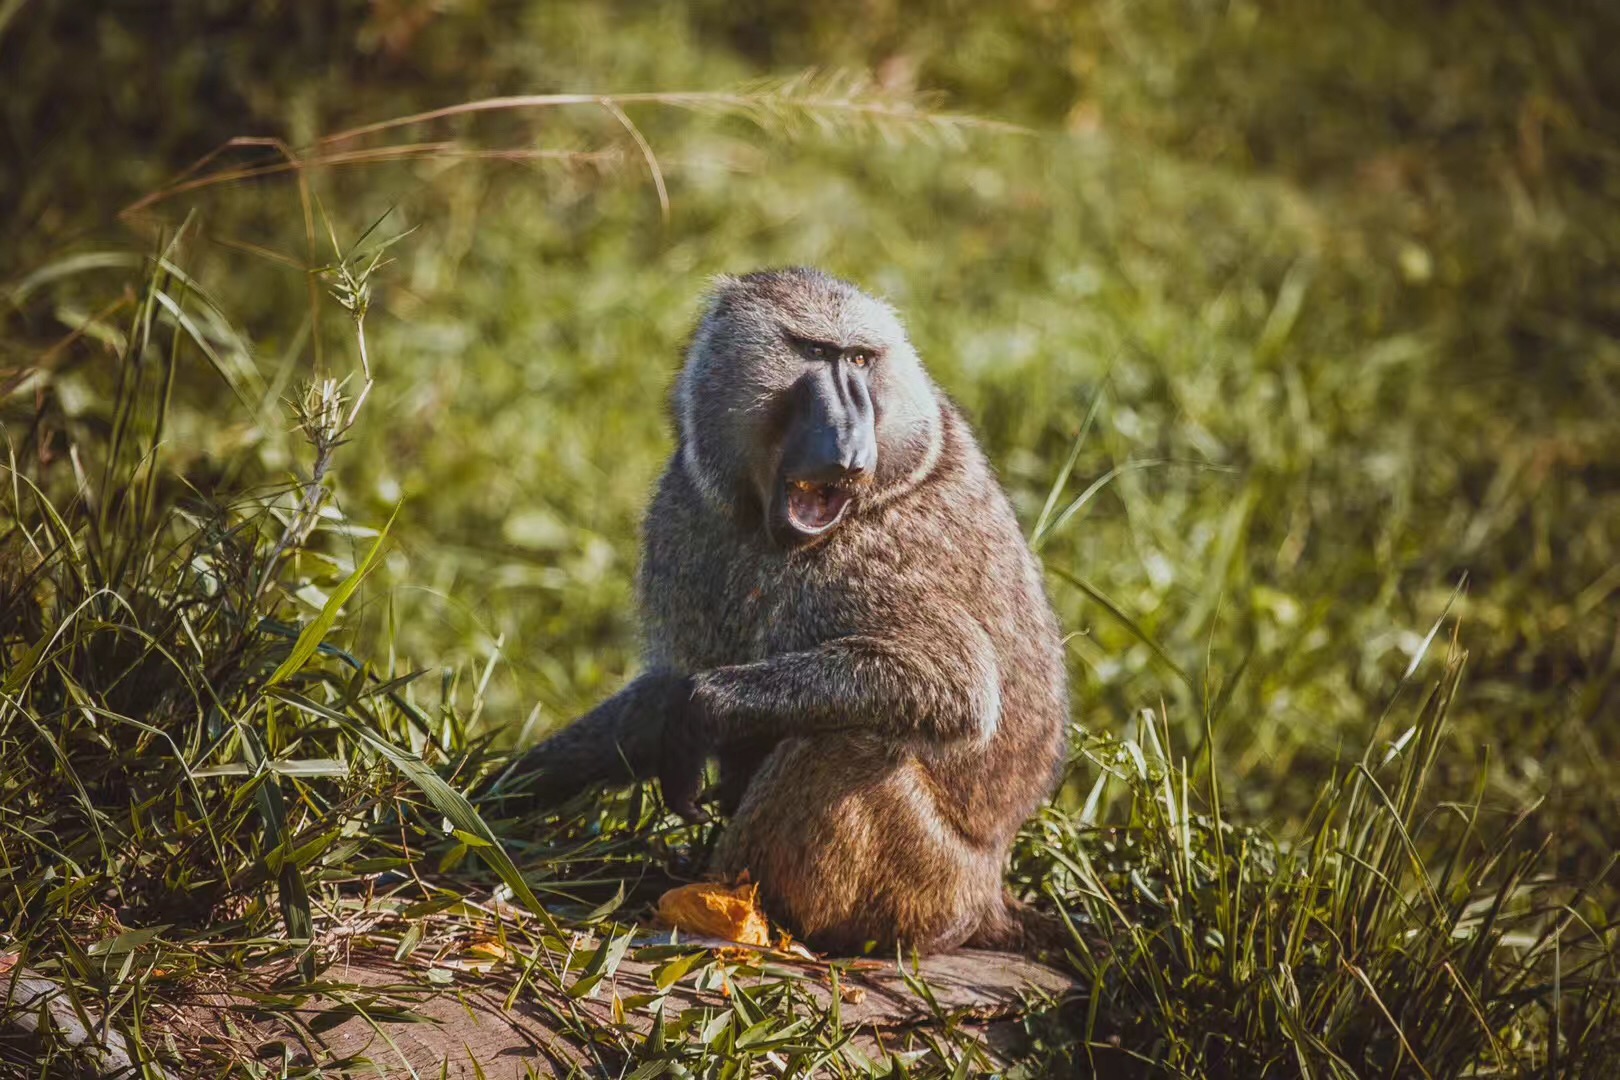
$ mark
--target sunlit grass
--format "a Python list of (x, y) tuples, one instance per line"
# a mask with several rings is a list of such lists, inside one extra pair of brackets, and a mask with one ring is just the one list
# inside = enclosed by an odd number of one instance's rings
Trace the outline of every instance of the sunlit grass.
[[(422, 675), (362, 661), (328, 641), (390, 539), (391, 524), (361, 530), (328, 510), (335, 463), (363, 423), (364, 391), (348, 398), (333, 380), (309, 385), (293, 411), (308, 459), (289, 486), (244, 492), (223, 503), (164, 488), (166, 437), (176, 381), (223, 365), (195, 320), (178, 237), (146, 264), (120, 335), (109, 430), (83, 429), (45, 466), (36, 441), (11, 444), (8, 468), (0, 746), (6, 890), (2, 913), (13, 965), (63, 984), (81, 1008), (107, 1013), (137, 1059), (171, 1058), (179, 1047), (147, 1038), (150, 1005), (222, 976), (246, 988), (315, 977), (336, 939), (408, 956), (428, 934), (498, 934), (524, 974), (513, 991), (552, 1003), (560, 1029), (621, 1063), (689, 1069), (791, 1058), (794, 1072), (865, 1069), (835, 1020), (780, 983), (735, 998), (735, 1015), (659, 1015), (652, 1036), (598, 1032), (565, 1007), (630, 950), (627, 932), (603, 922), (635, 913), (669, 877), (668, 858), (700, 835), (666, 820), (644, 793), (579, 801), (544, 820), (502, 826), (521, 840), (504, 842), (459, 791), (501, 764), (445, 682), (429, 702), (421, 699)], [(1201, 684), (1128, 612), (1053, 561), (1054, 588), (1077, 587), (1153, 655), (1203, 719), (1201, 737), (1185, 749), (1163, 706), (1145, 708), (1125, 736), (1078, 734), (1071, 800), (1046, 808), (1021, 837), (1012, 873), (1023, 892), (1069, 921), (1081, 993), (1031, 1013), (1028, 1071), (1130, 1068), (1191, 1076), (1515, 1075), (1528, 1068), (1597, 1076), (1618, 1060), (1615, 934), (1599, 901), (1606, 883), (1549, 877), (1542, 852), (1482, 820), (1482, 801), (1446, 802), (1431, 789), (1465, 667), (1458, 629), (1443, 615), (1369, 720), (1361, 753), (1342, 759), (1303, 823), (1270, 832), (1231, 815), (1215, 754), (1230, 687)], [(388, 358), (366, 353), (363, 313), (385, 241), (326, 275), (351, 320), (360, 385), (387, 378)], [(952, 1035), (910, 1061), (915, 1074), (961, 1074), (983, 1063), (970, 1036)], [(1038, 538), (1061, 535), (1103, 481), (1064, 503), (1068, 469), (1056, 474)], [(717, 959), (671, 949), (664, 987), (711, 978)], [(77, 1051), (64, 1028), (30, 1051), (69, 1060)], [(585, 952), (557, 920), (602, 931)], [(494, 883), (518, 906), (489, 924)], [(370, 912), (390, 913), (359, 940), (346, 927)], [(1425, 655), (1443, 629), (1449, 642), (1437, 675)], [(495, 874), (469, 872), (475, 855)]]

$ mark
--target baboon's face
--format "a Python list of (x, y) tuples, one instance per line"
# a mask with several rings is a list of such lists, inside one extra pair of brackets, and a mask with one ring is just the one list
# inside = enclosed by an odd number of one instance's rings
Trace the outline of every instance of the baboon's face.
[(686, 467), (711, 498), (750, 501), (770, 535), (782, 545), (799, 546), (824, 538), (868, 502), (913, 479), (936, 451), (939, 417), (934, 391), (892, 310), (849, 285), (813, 271), (780, 271), (754, 275), (722, 285), (695, 337), (677, 395)]

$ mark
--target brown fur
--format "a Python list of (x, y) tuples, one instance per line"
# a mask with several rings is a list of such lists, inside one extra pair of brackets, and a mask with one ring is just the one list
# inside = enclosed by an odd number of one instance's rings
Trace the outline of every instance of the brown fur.
[[(589, 784), (662, 773), (672, 805), (684, 771), (712, 753), (721, 761), (721, 798), (730, 814), (714, 853), (714, 869), (729, 876), (748, 870), (772, 914), (814, 946), (837, 953), (904, 944), (925, 952), (961, 945), (1018, 946), (1030, 919), (1004, 895), (1001, 876), (1016, 829), (1050, 792), (1062, 757), (1067, 696), (1059, 630), (1013, 512), (961, 414), (927, 378), (891, 311), (851, 286), (811, 270), (773, 271), (723, 282), (693, 340), (675, 400), (680, 441), (647, 514), (640, 586), (648, 670), (623, 691), (526, 757), (542, 797), (554, 798)], [(766, 528), (777, 401), (794, 361), (776, 346), (778, 324), (824, 339), (875, 345), (883, 351), (871, 373), (878, 445), (876, 474), (838, 526), (809, 544), (783, 545)]]

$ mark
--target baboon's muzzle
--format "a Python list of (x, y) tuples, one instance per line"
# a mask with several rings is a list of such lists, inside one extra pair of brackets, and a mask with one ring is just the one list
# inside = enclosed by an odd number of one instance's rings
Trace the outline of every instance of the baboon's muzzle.
[(827, 533), (841, 521), (860, 487), (870, 482), (877, 466), (876, 417), (866, 370), (840, 358), (809, 370), (793, 387), (791, 412), (784, 433), (772, 514), (774, 530), (785, 543), (802, 543)]

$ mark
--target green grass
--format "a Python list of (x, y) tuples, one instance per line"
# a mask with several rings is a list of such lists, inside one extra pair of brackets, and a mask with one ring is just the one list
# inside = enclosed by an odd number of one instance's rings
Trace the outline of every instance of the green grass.
[[(0, 16), (12, 169), (0, 172), (0, 413), (7, 451), (0, 515), (0, 849), (5, 947), (60, 975), (137, 1036), (149, 1004), (273, 959), (296, 966), (367, 875), (419, 871), (391, 886), (404, 904), (494, 885), (490, 846), (431, 776), (460, 788), (617, 686), (633, 666), (635, 524), (669, 444), (662, 403), (706, 274), (780, 262), (817, 262), (889, 295), (942, 383), (965, 404), (1041, 552), (1069, 641), (1082, 754), (1059, 801), (1025, 833), (1012, 878), (1109, 946), (1075, 958), (1095, 994), (1033, 1020), (1041, 1069), (1155, 1059), (1172, 1075), (1613, 1073), (1616, 743), (1620, 366), (1608, 280), (1620, 255), (1607, 13), (1487, 4), (1431, 11), (1163, 2), (956, 12), (876, 4), (818, 14), (700, 4), (682, 15), (567, 3), (428, 14), (380, 4), (317, 27), (269, 8), (226, 27), (187, 3), (140, 23), (38, 0)], [(492, 822), (540, 903), (568, 922), (628, 888), (619, 915), (636, 914), (689, 841), (648, 799), (622, 795), (531, 823)], [(467, 112), (330, 145), (320, 135), (498, 93), (738, 88), (739, 96)], [(195, 173), (254, 171), (116, 216), (230, 136), (270, 132), (301, 156), (303, 174), (275, 146), (236, 145)], [(946, 108), (1026, 124), (1027, 134), (937, 120), (912, 87), (944, 91)], [(567, 989), (541, 928), (533, 933), (539, 994)], [(806, 66), (872, 68), (883, 85), (788, 77)], [(675, 1040), (613, 1052), (694, 1062), (705, 1052)], [(70, 77), (93, 66), (105, 96)]]
[[(164, 491), (165, 437), (177, 383), (229, 369), (202, 325), (219, 311), (177, 263), (180, 235), (133, 280), (123, 324), (100, 320), (120, 368), (108, 427), (51, 447), (43, 423), (9, 448), (0, 730), (4, 931), (18, 963), (62, 982), (85, 1010), (106, 1011), (145, 1059), (185, 1068), (148, 1013), (198, 986), (224, 984), (264, 994), (263, 1009), (290, 1009), (336, 948), (369, 947), (405, 957), (448, 928), (501, 941), (517, 995), (544, 1002), (607, 1072), (741, 1075), (786, 1060), (788, 1075), (876, 1068), (848, 1047), (843, 1027), (779, 976), (720, 1012), (693, 1009), (660, 1018), (648, 1037), (592, 1028), (567, 1006), (627, 954), (662, 960), (668, 986), (760, 970), (687, 949), (630, 949), (628, 929), (610, 920), (637, 914), (669, 878), (671, 852), (705, 840), (638, 794), (588, 798), (542, 820), (507, 826), (505, 847), (458, 790), (501, 764), (443, 676), (436, 709), (417, 704), (423, 674), (365, 664), (326, 640), (390, 538), (323, 513), (333, 464), (365, 418), (363, 395), (312, 382), (291, 407), (312, 465), (304, 481), (220, 499)], [(1082, 994), (1032, 1012), (1027, 1076), (1094, 1070), (1193, 1076), (1606, 1075), (1620, 1063), (1620, 978), (1600, 874), (1586, 882), (1549, 874), (1544, 851), (1517, 842), (1534, 808), (1505, 830), (1488, 827), (1480, 800), (1441, 800), (1431, 789), (1466, 664), (1453, 618), (1436, 622), (1365, 732), (1365, 751), (1340, 761), (1301, 826), (1279, 835), (1229, 818), (1212, 755), (1229, 693), (1188, 680), (1207, 736), (1183, 750), (1164, 706), (1144, 708), (1124, 737), (1078, 733), (1071, 778), (1083, 801), (1050, 805), (1022, 834), (1012, 870), (1020, 890), (1069, 919)], [(365, 355), (364, 302), (386, 241), (374, 253), (337, 259), (324, 274), (352, 320), (356, 358)], [(983, 1059), (950, 1024), (908, 1063), (912, 1075), (968, 1075)], [(533, 918), (490, 917), (490, 875), (466, 864), (478, 856)], [(1111, 603), (1107, 610), (1179, 677), (1186, 675), (1147, 631)], [(325, 595), (319, 615), (299, 618), (306, 577)], [(1061, 527), (1060, 472), (1042, 521)], [(46, 1042), (46, 1064), (71, 1058), (66, 1042)], [(599, 931), (585, 949), (558, 922)], [(1063, 572), (1057, 576), (1104, 602), (1093, 586)], [(657, 1009), (661, 993), (624, 1007)]]

